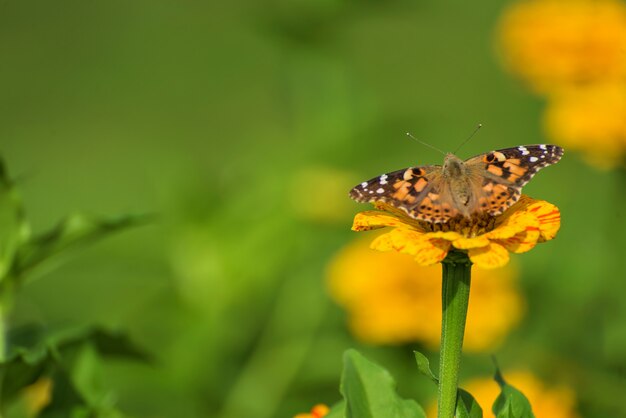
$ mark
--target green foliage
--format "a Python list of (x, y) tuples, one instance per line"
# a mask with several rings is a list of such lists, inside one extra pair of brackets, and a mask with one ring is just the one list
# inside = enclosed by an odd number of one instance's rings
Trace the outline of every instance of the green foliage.
[(78, 213), (68, 216), (51, 229), (32, 237), (30, 233), (31, 228), (26, 218), (19, 193), (14, 182), (9, 176), (3, 161), (0, 157), (0, 232), (0, 283), (4, 280), (14, 281), (17, 285), (31, 275), (36, 268), (56, 259), (58, 264), (74, 250), (81, 248), (88, 244), (102, 239), (112, 234), (134, 226), (145, 224), (149, 218), (145, 215), (127, 215), (105, 218), (100, 218)]
[[(354, 204), (325, 224), (301, 217), (294, 208), (297, 203), (308, 207), (347, 201), (347, 188), (377, 174), (414, 165), (442, 163), (440, 154), (406, 139), (405, 130), (443, 150), (455, 150), (479, 121), (485, 128), (458, 152), (464, 158), (490, 149), (550, 141), (542, 129), (544, 103), (501, 70), (493, 46), (503, 1), (378, 1), (178, 2), (155, 0), (85, 2), (77, 0), (3, 2), (0, 20), (3, 60), (0, 81), (0, 146), (18, 180), (36, 236), (73, 208), (100, 215), (149, 210), (160, 214), (158, 225), (106, 241), (77, 260), (52, 271), (65, 259), (65, 251), (36, 266), (27, 276), (50, 274), (21, 288), (11, 320), (14, 325), (39, 321), (49, 327), (84, 322), (127, 326), (138, 340), (158, 353), (158, 368), (111, 365), (105, 373), (125, 409), (144, 417), (227, 418), (289, 418), (316, 403), (335, 399), (343, 350), (361, 344), (349, 333), (345, 314), (326, 296), (325, 273), (329, 260), (355, 236), (348, 230), (352, 214), (368, 207)], [(558, 239), (522, 256), (512, 255), (520, 274), (519, 286), (528, 310), (497, 351), (504, 367), (541, 370), (575, 390), (580, 417), (625, 417), (626, 307), (619, 296), (625, 293), (625, 170), (595, 170), (568, 148), (561, 164), (541, 172), (523, 191), (558, 205), (564, 216)], [(392, 372), (404, 396), (425, 405), (437, 395), (429, 380), (417, 378), (409, 347), (367, 347)], [(323, 183), (306, 187), (298, 180), (299, 170), (319, 168), (341, 171), (355, 181), (338, 187), (342, 192), (322, 200)], [(482, 356), (465, 356), (462, 377), (482, 376), (490, 370)], [(4, 244), (4, 224), (0, 236), (0, 270), (5, 272), (15, 248)], [(12, 229), (9, 242), (26, 242), (29, 231)], [(226, 415), (226, 405), (245, 405), (245, 411)], [(434, 369), (436, 353), (426, 350)]]
[(480, 406), (471, 394), (464, 390), (458, 387), (457, 399), (456, 412), (456, 418), (483, 418), (483, 412)]
[(368, 360), (355, 350), (348, 350), (344, 355), (344, 366), (341, 384), (341, 392), (345, 401), (345, 418), (425, 418), (425, 414), (422, 408), (413, 400), (402, 399), (395, 391), (395, 382), (387, 370)]
[(100, 416), (108, 416), (109, 412), (115, 410), (109, 403), (107, 390), (100, 387), (98, 375), (102, 358), (114, 358), (145, 362), (149, 360), (149, 356), (131, 342), (127, 335), (95, 327), (49, 336), (37, 335), (35, 344), (30, 346), (12, 345), (6, 361), (0, 363), (0, 374), (4, 380), (0, 396), (4, 402), (9, 403), (16, 400), (24, 388), (45, 377), (53, 379), (52, 402), (42, 412), (42, 417), (67, 416), (85, 410), (90, 410)]
[(438, 384), (438, 379), (435, 375), (430, 368), (430, 363), (427, 357), (418, 351), (414, 351), (414, 354), (419, 372), (423, 375), (427, 377), (431, 380), (436, 384)]
[(119, 417), (123, 416), (114, 406), (106, 390), (101, 387), (99, 373), (101, 358), (114, 357), (137, 361), (148, 361), (148, 355), (140, 349), (123, 333), (111, 332), (99, 327), (93, 327), (47, 335), (36, 327), (24, 325), (21, 330), (9, 330), (5, 325), (17, 290), (31, 275), (35, 268), (49, 261), (60, 258), (71, 251), (103, 238), (113, 233), (144, 222), (144, 216), (123, 216), (115, 218), (101, 219), (78, 214), (68, 217), (50, 230), (31, 238), (29, 233), (30, 227), (25, 217), (19, 194), (4, 165), (0, 159), (0, 326), (0, 416), (4, 416), (9, 407), (18, 401), (25, 388), (43, 378), (52, 379), (52, 401), (37, 415), (44, 418), (69, 417)]
[(501, 392), (494, 403), (492, 409), (497, 418), (534, 418), (531, 405), (528, 400), (519, 390), (505, 382), (499, 369), (496, 369), (495, 377), (494, 377), (500, 387)]
[(345, 401), (342, 400), (333, 406), (331, 408), (327, 415), (323, 418), (345, 418), (345, 411), (346, 407), (345, 405)]
[(20, 197), (14, 186), (13, 182), (9, 176), (3, 159), (0, 156), (0, 259), (0, 283), (4, 280), (13, 266), (15, 255), (22, 241), (25, 237), (23, 235), (27, 234), (28, 228), (24, 218)]
[(148, 218), (144, 215), (127, 215), (110, 218), (97, 218), (78, 213), (66, 217), (52, 229), (36, 236), (19, 246), (12, 270), (14, 276), (20, 278), (26, 277), (38, 267), (57, 258), (67, 257), (71, 251), (81, 248), (88, 244), (130, 227), (144, 224)]
[[(482, 418), (482, 409), (480, 406), (470, 393), (458, 387), (457, 393), (456, 412), (456, 418)], [(418, 366), (418, 371), (423, 375), (427, 377), (436, 384), (438, 385), (439, 383), (438, 379), (432, 371), (430, 367), (430, 363), (427, 357), (418, 351), (414, 351), (415, 358)]]

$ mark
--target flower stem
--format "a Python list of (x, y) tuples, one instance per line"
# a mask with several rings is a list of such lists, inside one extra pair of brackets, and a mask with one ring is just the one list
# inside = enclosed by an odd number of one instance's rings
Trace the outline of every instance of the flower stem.
[(466, 253), (458, 252), (450, 252), (442, 263), (443, 270), (442, 297), (442, 323), (440, 357), (438, 402), (438, 418), (453, 418), (455, 414), (459, 371), (467, 312), (468, 307), (471, 276), (471, 262)]

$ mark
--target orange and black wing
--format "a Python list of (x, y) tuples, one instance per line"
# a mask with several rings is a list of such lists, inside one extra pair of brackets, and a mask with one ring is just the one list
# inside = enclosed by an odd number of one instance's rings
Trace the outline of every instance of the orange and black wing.
[(350, 191), (350, 197), (359, 202), (383, 202), (406, 212), (410, 217), (420, 220), (436, 223), (445, 222), (459, 213), (452, 203), (446, 186), (441, 177), (441, 166), (431, 166), (413, 167), (384, 174), (359, 184)]

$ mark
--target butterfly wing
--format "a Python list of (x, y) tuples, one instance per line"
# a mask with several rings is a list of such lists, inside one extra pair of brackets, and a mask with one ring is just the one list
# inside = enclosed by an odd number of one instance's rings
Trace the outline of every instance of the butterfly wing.
[(474, 182), (473, 187), (473, 195), (474, 207), (470, 212), (486, 213), (492, 216), (498, 216), (520, 199), (521, 190), (540, 169), (556, 163), (560, 160), (564, 152), (561, 147), (554, 145), (541, 144), (539, 145), (529, 145), (503, 149), (476, 156), (465, 161)]
[(445, 222), (451, 218), (460, 214), (453, 204), (448, 187), (441, 177), (441, 166), (434, 165), (430, 166), (413, 167), (388, 173), (364, 182), (354, 187), (350, 192), (350, 197), (359, 202), (384, 202), (404, 211), (413, 218), (436, 223)]

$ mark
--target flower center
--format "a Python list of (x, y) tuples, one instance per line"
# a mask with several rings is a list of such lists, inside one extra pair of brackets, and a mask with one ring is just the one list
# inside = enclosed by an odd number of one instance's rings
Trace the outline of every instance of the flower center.
[(495, 228), (496, 217), (485, 214), (475, 214), (470, 218), (468, 218), (461, 216), (449, 219), (446, 223), (432, 223), (423, 221), (419, 221), (420, 226), (425, 230), (429, 232), (436, 232), (441, 231), (446, 232), (451, 231), (459, 233), (466, 237), (474, 237), (483, 234), (492, 230)]

